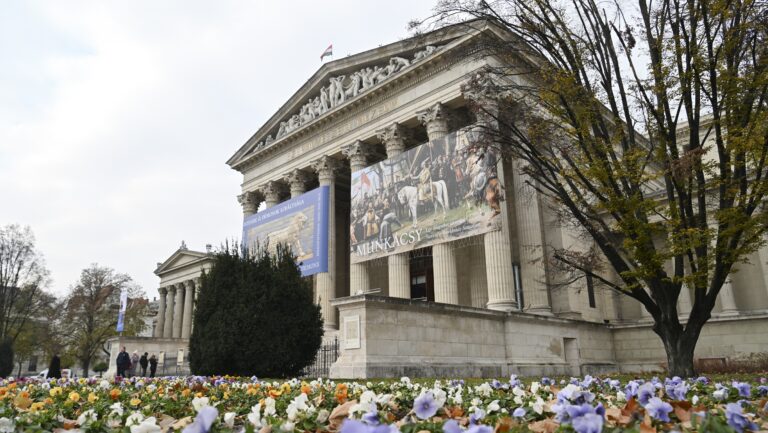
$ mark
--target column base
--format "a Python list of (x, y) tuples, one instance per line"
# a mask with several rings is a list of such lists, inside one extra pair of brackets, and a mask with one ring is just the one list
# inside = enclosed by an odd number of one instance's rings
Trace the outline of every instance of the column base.
[(499, 301), (489, 302), (486, 306), (487, 309), (496, 311), (500, 311), (509, 312), (518, 310), (517, 303), (511, 300), (509, 301)]
[(538, 315), (554, 317), (554, 313), (552, 311), (550, 307), (531, 307), (526, 310), (523, 311), (526, 312)]
[(732, 317), (740, 315), (738, 310), (726, 310), (716, 314), (717, 317)]

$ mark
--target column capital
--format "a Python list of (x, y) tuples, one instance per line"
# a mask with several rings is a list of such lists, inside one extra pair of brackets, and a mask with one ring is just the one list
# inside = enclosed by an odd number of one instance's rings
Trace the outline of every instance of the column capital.
[(254, 214), (257, 210), (259, 205), (262, 200), (260, 196), (257, 192), (253, 191), (247, 191), (237, 196), (238, 203), (242, 206), (244, 215), (247, 216)]
[(477, 115), (479, 121), (484, 122), (490, 121), (498, 113), (498, 103), (499, 99), (510, 97), (510, 92), (502, 86), (499, 79), (496, 74), (489, 72), (481, 72), (474, 75), (465, 83), (461, 86), (462, 94), (465, 100), (469, 101), (472, 109)]
[(165, 287), (160, 287), (158, 288), (158, 292), (161, 296), (165, 296), (167, 293), (167, 288)]
[(327, 182), (332, 182), (337, 172), (341, 165), (338, 160), (327, 155), (324, 155), (312, 163), (313, 170), (317, 172), (320, 183)]
[(191, 280), (187, 280), (182, 283), (187, 291), (193, 290), (194, 288), (194, 284), (192, 280), (190, 279)]
[(419, 120), (419, 122), (427, 128), (427, 135), (431, 138), (438, 132), (444, 135), (448, 132), (448, 122), (450, 119), (450, 115), (449, 111), (442, 103), (438, 102), (438, 103), (430, 107), (425, 110), (417, 111), (416, 116)]
[(351, 171), (357, 171), (367, 166), (369, 157), (373, 154), (373, 146), (360, 140), (358, 140), (352, 143), (342, 146), (342, 154), (349, 159)]
[(176, 285), (170, 285), (166, 287), (169, 294), (174, 295), (176, 291)]
[(410, 131), (399, 123), (396, 122), (389, 126), (376, 131), (377, 136), (385, 145), (388, 159), (398, 155), (404, 151), (405, 147), (405, 142), (410, 136)]
[(306, 191), (306, 184), (310, 181), (311, 177), (308, 173), (303, 170), (299, 169), (294, 169), (284, 176), (283, 179), (285, 182), (289, 184), (292, 197), (302, 194)]
[(280, 199), (280, 195), (285, 192), (285, 185), (281, 182), (272, 180), (274, 181), (269, 181), (265, 184), (258, 187), (258, 190), (265, 196), (265, 201), (273, 203), (278, 203)]

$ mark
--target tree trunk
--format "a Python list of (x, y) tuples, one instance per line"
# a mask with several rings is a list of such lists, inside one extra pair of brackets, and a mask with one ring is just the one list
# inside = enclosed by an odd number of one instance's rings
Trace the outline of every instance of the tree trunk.
[(683, 327), (679, 324), (667, 323), (662, 322), (655, 324), (654, 331), (662, 340), (667, 355), (668, 373), (670, 377), (677, 376), (684, 378), (688, 378), (696, 376), (696, 372), (694, 368), (694, 352), (698, 337), (698, 332), (691, 333), (684, 331)]
[(81, 360), (81, 364), (83, 369), (83, 377), (86, 378), (88, 377), (89, 368), (90, 362), (90, 358), (85, 358)]

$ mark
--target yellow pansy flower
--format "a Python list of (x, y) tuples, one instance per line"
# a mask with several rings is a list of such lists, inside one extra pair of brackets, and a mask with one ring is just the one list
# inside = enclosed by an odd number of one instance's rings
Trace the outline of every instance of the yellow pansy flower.
[(74, 391), (70, 393), (68, 397), (70, 401), (77, 402), (80, 400), (80, 394)]

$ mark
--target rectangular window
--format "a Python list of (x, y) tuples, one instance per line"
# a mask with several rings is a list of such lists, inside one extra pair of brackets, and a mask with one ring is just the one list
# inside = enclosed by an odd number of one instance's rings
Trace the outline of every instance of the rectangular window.
[(38, 357), (34, 355), (30, 357), (28, 365), (28, 371), (37, 371), (37, 363)]
[(591, 275), (586, 275), (587, 290), (589, 306), (592, 308), (596, 308), (596, 306), (594, 288), (593, 280)]

